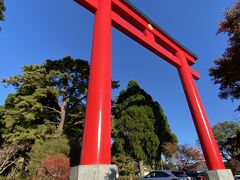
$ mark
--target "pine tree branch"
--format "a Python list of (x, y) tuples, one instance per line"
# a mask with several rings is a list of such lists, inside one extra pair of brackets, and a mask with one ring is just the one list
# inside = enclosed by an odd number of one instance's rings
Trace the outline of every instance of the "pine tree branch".
[(54, 108), (47, 106), (42, 106), (45, 108), (50, 109), (60, 114), (61, 112), (57, 110)]
[(74, 108), (77, 104), (87, 97), (87, 95), (85, 95), (82, 97), (76, 102), (72, 105), (70, 105), (72, 106), (68, 108), (70, 109)]
[(81, 98), (80, 99), (79, 101), (81, 101), (87, 97), (87, 95), (85, 95)]
[(81, 114), (70, 114), (67, 116), (76, 117), (83, 117), (81, 118), (85, 117)]
[(80, 122), (76, 122), (72, 124), (68, 124), (66, 128), (65, 129), (65, 130), (70, 128), (70, 127), (74, 126), (78, 124), (83, 124), (85, 122), (83, 121), (78, 121)]

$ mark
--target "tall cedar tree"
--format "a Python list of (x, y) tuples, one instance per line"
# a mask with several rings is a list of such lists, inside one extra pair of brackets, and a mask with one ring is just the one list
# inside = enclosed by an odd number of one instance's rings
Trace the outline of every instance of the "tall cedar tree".
[[(240, 1), (238, 0), (234, 6), (230, 9), (226, 11), (225, 15), (225, 19), (221, 22), (219, 26), (218, 33), (226, 33), (229, 37), (228, 46), (224, 54), (219, 58), (214, 61), (215, 67), (210, 68), (209, 73), (213, 80), (214, 84), (220, 84), (219, 93), (219, 97), (224, 99), (231, 98), (232, 100), (236, 99), (236, 100), (240, 98)], [(240, 105), (237, 110), (240, 111)]]
[(4, 20), (4, 10), (5, 12), (4, 0), (0, 0), (0, 21)]
[(232, 169), (232, 171), (236, 173), (239, 171), (240, 171), (240, 124), (236, 122), (232, 121), (224, 121), (226, 122), (217, 123), (217, 124), (213, 126), (213, 132), (217, 141), (221, 154), (228, 168)]
[(131, 157), (139, 163), (140, 172), (142, 173), (143, 167), (143, 162), (147, 163), (151, 165), (161, 160), (162, 149), (162, 145), (167, 142), (177, 143), (177, 137), (172, 133), (166, 118), (161, 107), (158, 102), (154, 101), (150, 95), (140, 88), (136, 81), (130, 81), (126, 90), (122, 90), (116, 101), (115, 106), (113, 109), (114, 125), (114, 131), (113, 135), (114, 139), (113, 149), (114, 153), (119, 154), (124, 154)]
[(48, 60), (42, 65), (27, 65), (22, 68), (24, 74), (20, 75), (16, 75), (2, 81), (6, 84), (15, 87), (16, 92), (8, 95), (3, 108), (1, 108), (1, 122), (4, 126), (1, 128), (3, 140), (10, 142), (18, 142), (24, 140), (43, 140), (54, 135), (57, 129), (61, 131), (64, 130), (71, 137), (81, 137), (82, 129), (82, 124), (84, 116), (89, 70), (88, 62), (78, 59), (75, 60), (70, 57), (66, 57), (59, 60)]

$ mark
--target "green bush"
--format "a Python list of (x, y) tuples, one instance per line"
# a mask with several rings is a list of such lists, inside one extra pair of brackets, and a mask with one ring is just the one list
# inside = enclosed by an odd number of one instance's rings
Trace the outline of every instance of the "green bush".
[(67, 138), (65, 137), (67, 136), (62, 136), (56, 138), (50, 139), (46, 141), (41, 142), (37, 142), (32, 146), (31, 150), (28, 155), (30, 159), (28, 169), (30, 170), (31, 174), (36, 172), (35, 171), (40, 167), (41, 164), (41, 161), (51, 156), (61, 155), (67, 157), (68, 157), (70, 149), (69, 143)]

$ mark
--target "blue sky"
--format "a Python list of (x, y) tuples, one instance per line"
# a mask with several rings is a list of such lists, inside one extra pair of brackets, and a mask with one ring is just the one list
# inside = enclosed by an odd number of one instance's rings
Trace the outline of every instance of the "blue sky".
[[(9, 0), (5, 0), (7, 10), (6, 13), (6, 21), (0, 23), (2, 30), (0, 33), (0, 79), (9, 77), (16, 74), (21, 73), (21, 66), (29, 64), (39, 64), (43, 63), (45, 59), (60, 59), (65, 56), (69, 55), (75, 58), (79, 58), (89, 60), (91, 53), (92, 32), (94, 16), (85, 9), (71, 0), (37, 0), (33, 1), (27, 0), (15, 1)], [(220, 56), (225, 51), (227, 39), (225, 35), (216, 35), (218, 23), (223, 17), (223, 13), (225, 9), (233, 4), (234, 0), (204, 0), (200, 1), (188, 0), (179, 1), (175, 0), (130, 0), (133, 4), (190, 50), (197, 54), (199, 58), (193, 68), (201, 74), (201, 79), (196, 82), (210, 122), (213, 125), (218, 122), (235, 119), (238, 115), (234, 111), (238, 104), (229, 100), (220, 100), (217, 95), (218, 93), (218, 86), (213, 84), (208, 74), (208, 70), (213, 64), (213, 60)], [(178, 75), (177, 70), (166, 62), (150, 52), (115, 29), (113, 29), (112, 51), (113, 67), (113, 80), (120, 80), (121, 88), (112, 92), (114, 98), (121, 89), (125, 88), (129, 80), (134, 80), (138, 81), (139, 85), (161, 104), (164, 110), (173, 131), (178, 137), (180, 144), (194, 144), (197, 136)], [(14, 91), (12, 88), (5, 89), (1, 84), (0, 89), (0, 104), (3, 104), (7, 94)]]

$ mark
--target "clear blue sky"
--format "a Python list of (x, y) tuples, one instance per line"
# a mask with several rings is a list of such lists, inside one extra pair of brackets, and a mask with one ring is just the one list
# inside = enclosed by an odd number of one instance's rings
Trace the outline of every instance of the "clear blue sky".
[[(20, 73), (22, 65), (31, 64), (39, 64), (43, 63), (45, 59), (59, 59), (65, 56), (69, 55), (75, 58), (90, 60), (92, 35), (93, 21), (94, 16), (89, 12), (71, 0), (36, 0), (32, 1), (28, 0), (5, 0), (7, 10), (6, 13), (6, 21), (0, 23), (2, 30), (0, 33), (0, 79), (5, 78)], [(222, 35), (216, 36), (218, 23), (223, 17), (223, 10), (233, 4), (234, 0), (203, 0), (199, 1), (191, 0), (130, 0), (134, 5), (179, 41), (185, 46), (198, 55), (199, 59), (194, 67), (200, 74), (201, 78), (197, 83), (201, 97), (210, 121), (212, 125), (222, 121), (234, 119), (238, 115), (234, 111), (238, 103), (219, 99), (217, 95), (218, 93), (218, 86), (213, 84), (208, 74), (208, 68), (213, 65), (213, 60), (221, 55), (224, 51), (226, 47), (226, 36)], [(161, 104), (168, 118), (171, 127), (173, 131), (178, 137), (180, 143), (194, 144), (197, 137), (190, 113), (176, 69), (163, 60), (159, 58), (113, 28), (113, 80), (119, 80), (121, 85), (120, 89), (125, 88), (129, 80), (137, 80), (142, 88), (146, 90), (156, 100)], [(13, 92), (11, 88), (4, 89), (2, 85), (0, 87), (0, 103), (2, 105), (8, 93)], [(114, 91), (113, 96), (117, 95), (119, 91)]]

